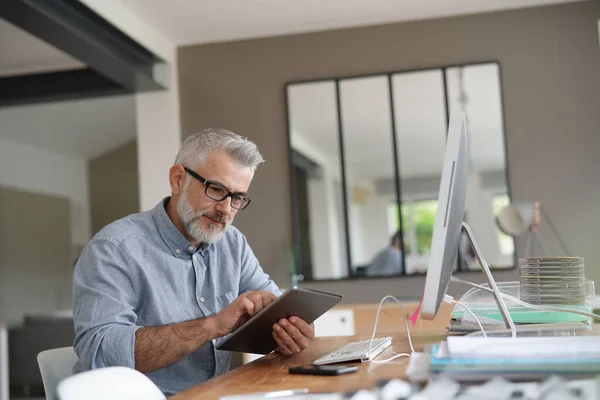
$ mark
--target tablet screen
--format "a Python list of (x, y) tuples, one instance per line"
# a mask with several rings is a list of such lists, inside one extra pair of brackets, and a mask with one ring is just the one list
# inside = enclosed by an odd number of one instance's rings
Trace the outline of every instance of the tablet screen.
[(280, 319), (296, 316), (310, 324), (324, 313), (341, 301), (342, 296), (335, 294), (297, 287), (289, 289), (274, 301), (250, 319), (239, 328), (216, 345), (217, 350), (235, 351), (262, 354), (267, 354), (277, 348), (277, 344), (272, 336), (273, 325)]

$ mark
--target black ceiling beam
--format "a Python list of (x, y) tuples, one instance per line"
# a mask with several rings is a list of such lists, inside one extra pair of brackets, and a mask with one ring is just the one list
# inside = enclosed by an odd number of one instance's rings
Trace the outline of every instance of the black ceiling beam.
[[(154, 79), (154, 67), (164, 62), (77, 0), (0, 0), (0, 17), (81, 61), (89, 67), (88, 72), (64, 79), (52, 74), (42, 74), (34, 75), (36, 81), (45, 76), (49, 77), (55, 82), (72, 82), (74, 78), (83, 77), (81, 98), (95, 91), (86, 87), (87, 84), (93, 87), (101, 82), (111, 82), (123, 91), (132, 93), (165, 89), (162, 85)], [(17, 77), (10, 78), (3, 84), (12, 85), (19, 81)], [(65, 91), (73, 95), (77, 85), (65, 87)], [(105, 89), (109, 91), (115, 88), (107, 84)], [(95, 81), (91, 75), (95, 73), (99, 75)], [(53, 88), (54, 82), (43, 84)], [(23, 89), (19, 91), (23, 94), (28, 90)], [(51, 93), (58, 94), (55, 89)]]
[(0, 77), (0, 106), (12, 106), (52, 101), (71, 100), (92, 97), (127, 94), (132, 93), (97, 73), (88, 69), (78, 69), (73, 70), (5, 77)]

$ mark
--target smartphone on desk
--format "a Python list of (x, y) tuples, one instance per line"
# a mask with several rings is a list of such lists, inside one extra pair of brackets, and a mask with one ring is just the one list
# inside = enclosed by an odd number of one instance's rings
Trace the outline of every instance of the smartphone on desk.
[(352, 373), (357, 371), (357, 366), (337, 365), (314, 365), (310, 364), (296, 367), (289, 367), (289, 373), (294, 374), (324, 375), (328, 376), (345, 374)]

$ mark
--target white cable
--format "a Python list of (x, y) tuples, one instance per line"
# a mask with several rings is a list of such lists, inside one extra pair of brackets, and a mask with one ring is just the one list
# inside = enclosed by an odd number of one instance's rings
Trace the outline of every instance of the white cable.
[[(564, 312), (576, 314), (599, 320), (600, 320), (600, 315), (580, 310), (567, 308), (548, 306), (540, 305), (536, 305), (529, 303), (523, 301), (513, 296), (501, 292), (501, 296), (506, 299), (510, 300), (522, 306), (535, 309), (552, 311), (559, 312)], [(480, 285), (467, 281), (452, 277), (452, 280), (456, 282), (465, 284), (493, 293), (493, 290), (487, 287)]]
[(593, 319), (600, 320), (600, 315), (580, 310), (559, 307), (539, 305), (535, 305), (530, 303), (525, 302), (515, 297), (509, 295), (505, 295), (507, 299), (508, 299), (522, 306), (534, 309), (550, 311), (559, 312), (564, 312), (582, 315)]
[[(529, 303), (523, 301), (513, 296), (504, 293), (500, 293), (502, 297), (525, 307), (542, 310), (571, 313), (577, 314), (598, 320), (600, 320), (600, 315), (580, 310), (567, 308), (548, 306), (540, 305), (536, 305)], [(452, 277), (450, 281), (466, 284), (480, 289), (486, 291), (493, 293), (493, 290), (485, 286), (477, 284), (454, 277)]]
[[(413, 346), (409, 327), (405, 312), (403, 307), (400, 301), (392, 295), (387, 295), (380, 301), (376, 316), (372, 336), (369, 345), (369, 361), (373, 363), (378, 364), (386, 363), (400, 357), (410, 357), (415, 351)], [(411, 350), (411, 354), (405, 353), (397, 353), (391, 350), (394, 356), (384, 360), (374, 360), (372, 356), (371, 357), (372, 347), (377, 327), (378, 319), (380, 314), (381, 308), (386, 299), (392, 299), (396, 301), (401, 308), (406, 328), (407, 334), (408, 339)]]
[(444, 298), (444, 302), (456, 304), (462, 307), (475, 319), (479, 326), (483, 334), (483, 338), (488, 338), (487, 337), (486, 333), (479, 319), (466, 304), (463, 303), (455, 300), (450, 296), (445, 294)]
[[(453, 303), (461, 305), (475, 318), (481, 329), (484, 337), (488, 337), (487, 336), (479, 320), (471, 310), (464, 304), (456, 301), (450, 296), (446, 294), (444, 297), (444, 301), (448, 303)], [(516, 327), (514, 323), (508, 314), (508, 319), (510, 327), (512, 339), (517, 337)], [(490, 288), (489, 291), (495, 294), (495, 291)], [(499, 292), (502, 298), (504, 295), (500, 292)], [(451, 280), (456, 279), (453, 277), (451, 277)]]

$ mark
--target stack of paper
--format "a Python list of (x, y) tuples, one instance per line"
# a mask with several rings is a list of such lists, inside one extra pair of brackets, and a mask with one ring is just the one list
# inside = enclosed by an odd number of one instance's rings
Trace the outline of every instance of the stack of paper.
[(458, 378), (477, 379), (487, 378), (491, 375), (500, 375), (513, 378), (526, 379), (543, 377), (553, 373), (562, 374), (571, 374), (579, 376), (595, 375), (600, 373), (600, 336), (554, 337), (491, 338), (475, 337), (463, 336), (465, 337), (448, 337), (446, 341), (433, 347), (430, 360), (431, 367), (434, 372), (441, 372), (448, 373)]

